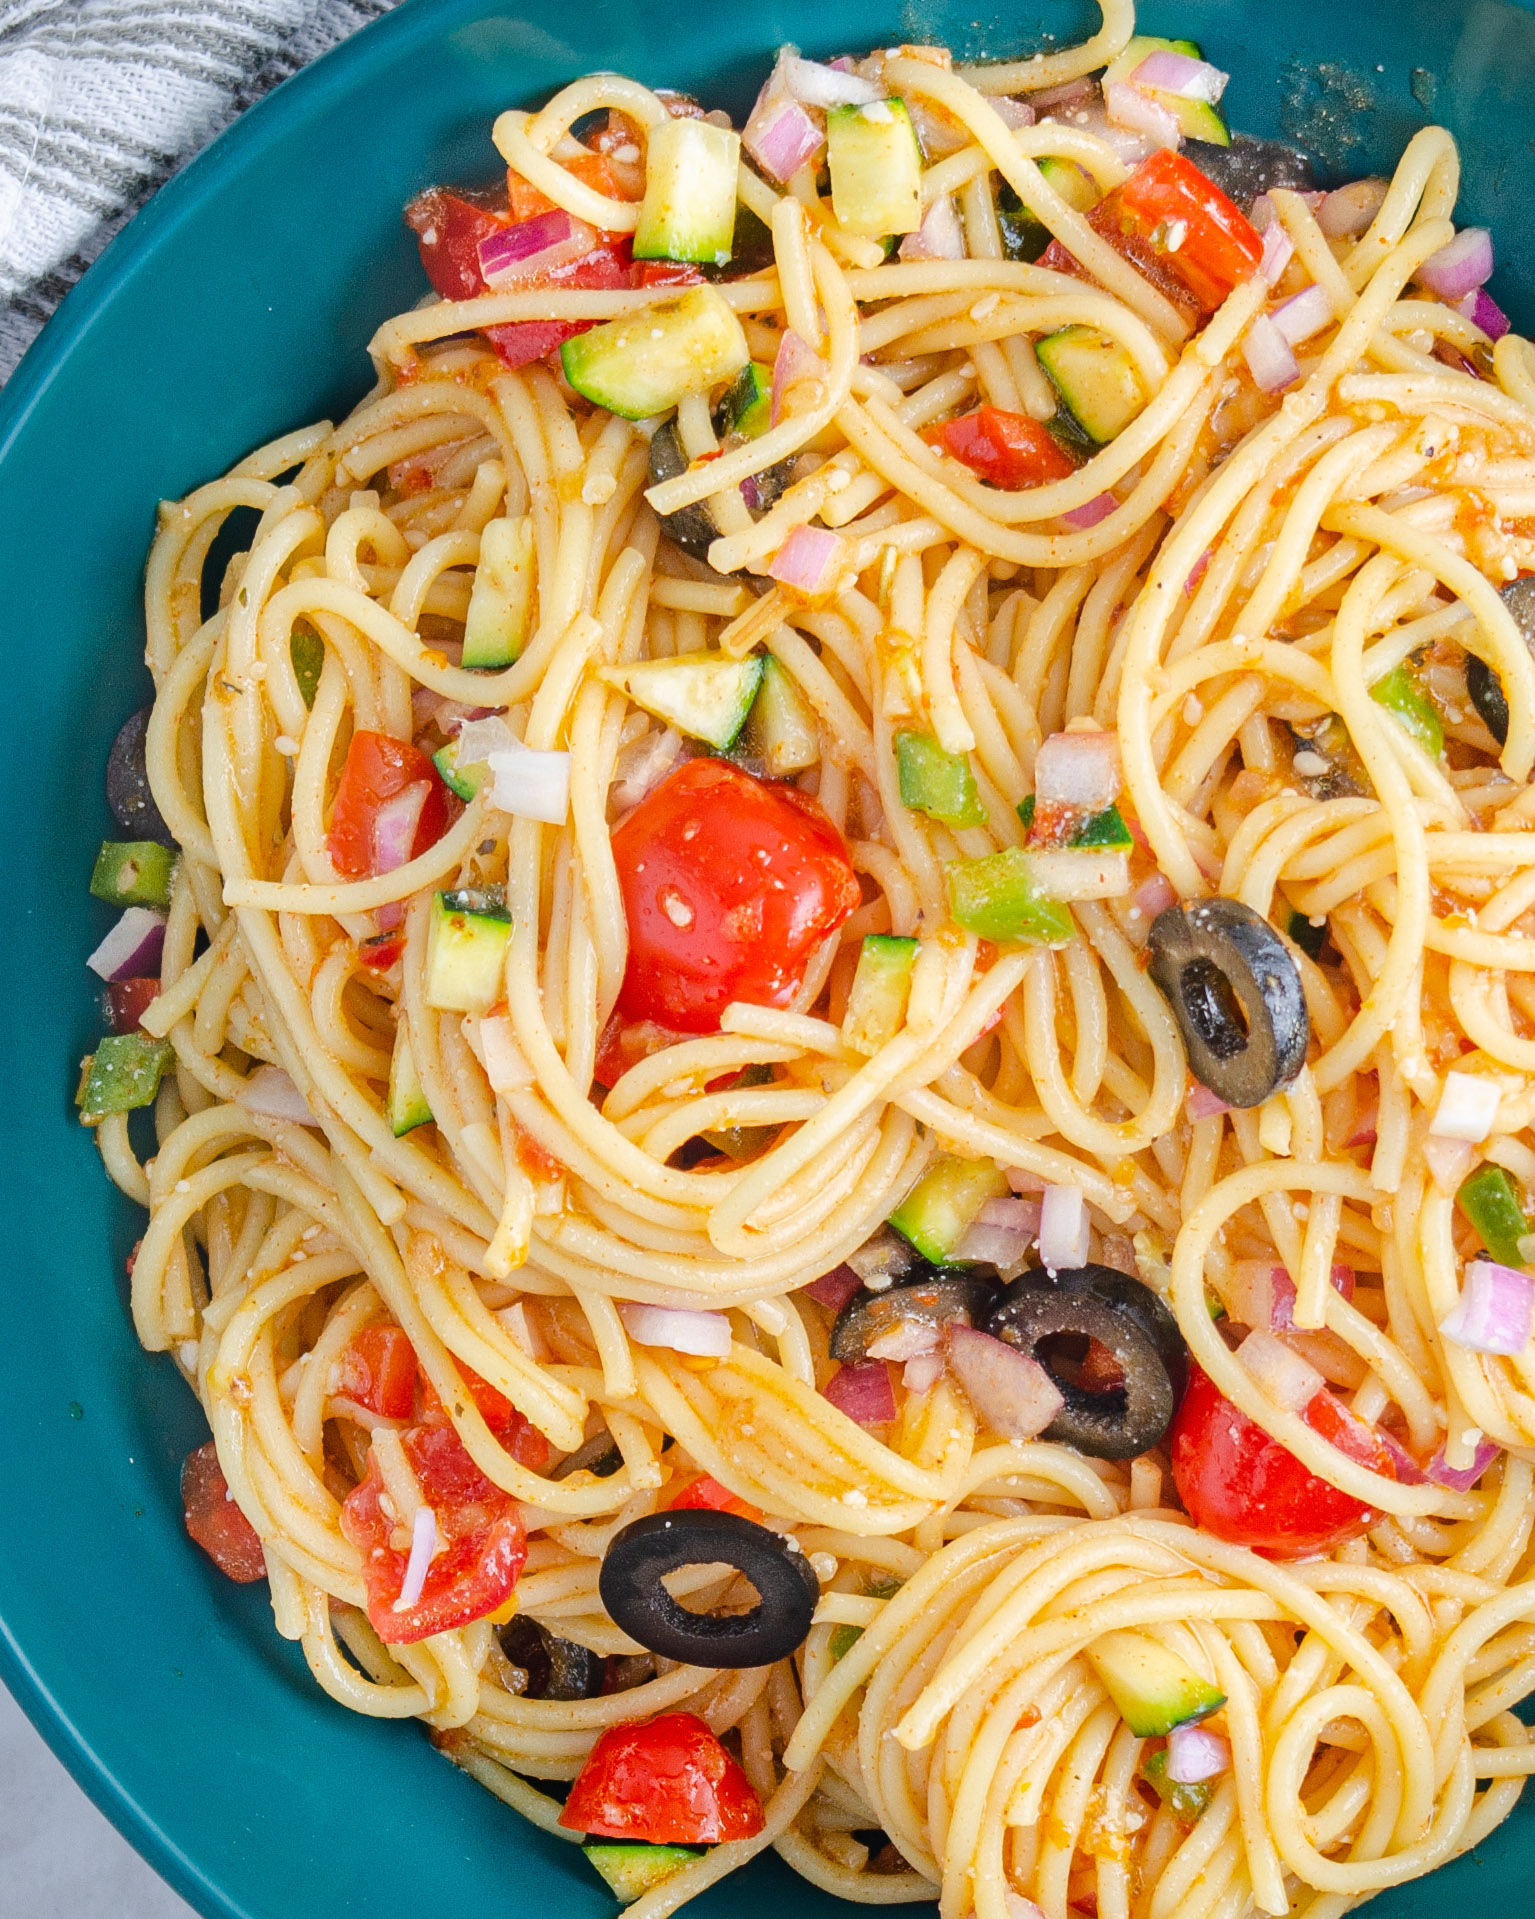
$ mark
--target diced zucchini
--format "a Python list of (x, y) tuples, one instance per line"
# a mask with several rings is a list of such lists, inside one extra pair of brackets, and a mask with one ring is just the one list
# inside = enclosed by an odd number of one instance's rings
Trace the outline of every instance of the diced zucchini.
[(77, 1099), (83, 1123), (92, 1127), (109, 1115), (146, 1107), (155, 1100), (162, 1077), (174, 1061), (174, 1050), (169, 1040), (155, 1039), (142, 1032), (109, 1035), (100, 1040), (95, 1054), (87, 1061)]
[(1086, 1655), (1132, 1732), (1142, 1738), (1165, 1735), (1179, 1725), (1205, 1717), (1225, 1703), (1225, 1695), (1159, 1641), (1142, 1632), (1127, 1630), (1106, 1633), (1086, 1647)]
[(722, 654), (701, 652), (602, 669), (599, 677), (624, 693), (637, 705), (685, 733), (721, 750), (730, 747), (741, 733), (763, 677), (763, 659), (758, 655), (735, 661)]
[(316, 632), (307, 626), (295, 628), (290, 637), (290, 658), (300, 694), (307, 708), (313, 707), (324, 663), (325, 653), (324, 642)]
[(420, 1081), (410, 1043), (407, 1021), (402, 1018), (398, 1023), (389, 1076), (387, 1114), (394, 1136), (400, 1137), (434, 1118)]
[(912, 731), (899, 731), (895, 740), (900, 797), (904, 805), (952, 826), (967, 827), (983, 825), (988, 816), (980, 797), (968, 756), (948, 753), (929, 735)]
[(1531, 1232), (1516, 1187), (1505, 1169), (1485, 1163), (1475, 1170), (1457, 1190), (1457, 1203), (1487, 1251), (1496, 1262), (1516, 1268), (1527, 1265), (1522, 1244)]
[(833, 1663), (837, 1663), (850, 1651), (862, 1635), (864, 1628), (848, 1624), (840, 1624), (834, 1628), (829, 1641), (829, 1651)]
[(988, 1201), (1008, 1194), (1009, 1183), (993, 1161), (943, 1157), (930, 1168), (889, 1218), (889, 1224), (902, 1234), (922, 1256), (936, 1264), (944, 1264)]
[[(1009, 258), (1029, 262), (1037, 260), (1053, 238), (1049, 230), (1024, 206), (1010, 185), (1002, 181), (996, 196), (998, 222), (1005, 253)], [(1075, 210), (1084, 213), (1097, 204), (1101, 196), (1091, 176), (1077, 162), (1047, 155), (1038, 161), (1039, 170), (1053, 190)]]
[(1290, 940), (1314, 960), (1319, 959), (1328, 935), (1328, 926), (1325, 917), (1318, 924), (1297, 909), (1292, 911), (1286, 932)]
[(750, 357), (741, 322), (712, 285), (691, 288), (677, 299), (642, 308), (570, 339), (561, 348), (562, 366), (568, 383), (585, 398), (631, 420), (650, 418), (671, 410), (687, 393), (706, 390), (737, 374)]
[(457, 739), (450, 741), (431, 757), (445, 783), (458, 797), (466, 801), (473, 799), (489, 777), (489, 767), (484, 761), (459, 765)]
[(833, 207), (838, 224), (850, 234), (874, 238), (911, 233), (921, 225), (921, 151), (907, 109), (900, 99), (893, 98), (860, 106), (845, 105), (831, 108), (827, 114), (828, 159)]
[(1077, 927), (1068, 907), (1045, 896), (1037, 880), (1030, 855), (1016, 847), (980, 858), (951, 864), (947, 870), (950, 910), (957, 925), (982, 937), (1000, 942), (1019, 941), (1032, 944), (1061, 945), (1075, 937)]
[(154, 841), (107, 842), (102, 843), (88, 888), (93, 896), (117, 906), (137, 905), (164, 908), (169, 907), (172, 876), (176, 857), (173, 849)]
[(501, 887), (488, 887), (436, 892), (429, 920), (426, 966), (426, 1002), (436, 1010), (481, 1015), (501, 996), (505, 955), (512, 930)]
[(466, 668), (499, 669), (516, 662), (526, 641), (533, 596), (534, 542), (531, 516), (492, 519), (481, 532), (479, 556), (467, 614), (461, 664)]
[(1073, 324), (1036, 342), (1036, 354), (1064, 405), (1091, 440), (1100, 445), (1110, 442), (1143, 410), (1147, 399), (1133, 360), (1123, 345), (1093, 327)]
[(747, 439), (759, 437), (771, 424), (772, 369), (759, 362), (749, 361), (727, 391), (721, 404), (722, 426), (724, 433)]
[(904, 1018), (918, 946), (917, 939), (887, 935), (869, 935), (864, 938), (843, 1021), (843, 1037), (851, 1048), (869, 1056), (879, 1051), (898, 1031)]
[(606, 1882), (622, 1904), (630, 1904), (700, 1856), (705, 1848), (633, 1841), (612, 1842), (591, 1840), (582, 1845), (583, 1854)]
[(1369, 689), (1372, 698), (1393, 715), (1431, 759), (1438, 760), (1444, 744), (1443, 722), (1439, 710), (1423, 690), (1406, 662), (1402, 662)]
[(701, 119), (671, 118), (650, 129), (647, 139), (645, 186), (633, 247), (634, 257), (724, 265), (730, 258), (735, 224), (740, 156), (740, 135)]
[(746, 722), (742, 742), (750, 754), (762, 760), (771, 776), (783, 778), (816, 764), (820, 757), (820, 738), (815, 713), (787, 670), (771, 653), (763, 657), (760, 683)]
[(1186, 1825), (1194, 1824), (1208, 1807), (1213, 1795), (1213, 1788), (1208, 1782), (1184, 1783), (1170, 1780), (1167, 1776), (1167, 1753), (1165, 1747), (1159, 1747), (1147, 1755), (1141, 1767), (1142, 1776), (1151, 1784), (1163, 1802), (1170, 1807), (1180, 1822)]
[[(734, 1125), (716, 1129), (706, 1129), (700, 1136), (717, 1150), (740, 1162), (758, 1156), (776, 1137), (780, 1128), (774, 1125)], [(732, 1083), (732, 1087), (751, 1087), (771, 1084), (775, 1077), (771, 1066), (763, 1062), (744, 1067)]]
[[(1097, 813), (1077, 815), (1079, 822), (1069, 834), (1064, 843), (1071, 848), (1087, 848), (1114, 851), (1130, 851), (1134, 845), (1134, 840), (1117, 806), (1112, 804)], [(1025, 829), (1032, 829), (1036, 810), (1035, 795), (1026, 795), (1018, 805), (1017, 812)], [(1049, 844), (1061, 843), (1052, 838)]]
[[(1184, 137), (1224, 146), (1230, 144), (1229, 133), (1217, 109), (1207, 102), (1185, 99), (1162, 89), (1143, 89), (1149, 97), (1174, 115)], [(1138, 34), (1130, 40), (1123, 51), (1105, 71), (1102, 81), (1103, 86), (1129, 81), (1148, 55), (1158, 51), (1172, 51), (1196, 59), (1202, 58), (1198, 43)]]

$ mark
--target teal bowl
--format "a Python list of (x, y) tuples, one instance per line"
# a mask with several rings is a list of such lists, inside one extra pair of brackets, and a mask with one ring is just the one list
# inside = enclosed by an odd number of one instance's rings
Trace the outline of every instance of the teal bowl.
[[(534, 1830), (435, 1755), (418, 1727), (361, 1720), (321, 1696), (296, 1649), (277, 1639), (262, 1589), (229, 1586), (180, 1529), (177, 1468), (205, 1429), (174, 1368), (138, 1350), (125, 1308), (123, 1264), (143, 1217), (111, 1189), (70, 1105), (79, 1061), (100, 1029), (85, 959), (110, 915), (85, 893), (95, 847), (108, 830), (101, 771), (116, 726), (147, 694), (139, 587), (157, 499), (181, 494), (281, 430), (346, 409), (370, 384), (364, 346), (376, 324), (424, 290), (399, 207), (431, 181), (492, 175), (491, 117), (597, 66), (703, 92), (743, 112), (776, 44), (792, 39), (815, 53), (930, 37), (973, 57), (1078, 40), (1094, 22), (1080, 0), (1030, 0), (1023, 11), (934, 0), (779, 0), (710, 17), (615, 0), (543, 16), (485, 0), (408, 0), (262, 103), (156, 197), (73, 293), (0, 398), (0, 570), (19, 681), (12, 744), (0, 761), (0, 818), (9, 823), (19, 955), (6, 1018), (0, 1381), (8, 1466), (0, 1514), (0, 1674), (88, 1793), (195, 1909), (230, 1919), (375, 1919), (379, 1911), (503, 1919), (560, 1910), (576, 1919), (611, 1919), (611, 1900), (572, 1849)], [(1237, 125), (1308, 144), (1334, 176), (1387, 167), (1431, 114), (1455, 131), (1466, 164), (1461, 216), (1493, 227), (1501, 261), (1494, 294), (1527, 329), (1535, 319), (1535, 17), (1505, 0), (1181, 1), (1147, 8), (1147, 29), (1195, 36), (1234, 78), (1228, 98)], [(1476, 1855), (1379, 1901), (1381, 1919), (1435, 1914), (1461, 1898), (1528, 1911), (1535, 1809), (1521, 1809)], [(771, 1856), (700, 1902), (700, 1916), (795, 1911), (828, 1919), (838, 1903), (798, 1881)]]

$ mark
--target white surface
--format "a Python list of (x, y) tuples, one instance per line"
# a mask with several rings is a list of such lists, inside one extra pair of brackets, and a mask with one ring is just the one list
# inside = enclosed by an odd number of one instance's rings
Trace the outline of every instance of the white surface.
[(0, 1888), (0, 1910), (30, 1919), (194, 1919), (191, 1911), (95, 1809), (44, 1744), (4, 1688), (0, 1686)]

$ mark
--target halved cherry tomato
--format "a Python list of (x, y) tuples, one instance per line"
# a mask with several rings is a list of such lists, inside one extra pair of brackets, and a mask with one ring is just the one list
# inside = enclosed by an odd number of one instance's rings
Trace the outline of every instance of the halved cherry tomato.
[(414, 1412), (417, 1365), (413, 1347), (404, 1331), (395, 1325), (373, 1324), (358, 1332), (341, 1356), (339, 1394), (385, 1419), (409, 1420)]
[(1042, 425), (1025, 415), (986, 405), (971, 413), (926, 428), (922, 438), (961, 461), (987, 483), (1006, 490), (1025, 490), (1064, 478), (1075, 471), (1074, 463)]
[[(529, 276), (527, 288), (555, 286), (595, 290), (626, 290), (635, 284), (634, 265), (630, 256), (630, 241), (626, 236), (604, 241), (591, 252), (563, 266)], [(482, 331), (507, 366), (517, 368), (542, 358), (569, 339), (590, 330), (598, 321), (547, 321), (538, 320), (487, 327)]]
[[(1131, 265), (1173, 305), (1191, 329), (1198, 324), (1204, 311), (1183, 281), (1169, 270), (1170, 262), (1166, 261), (1123, 208), (1120, 191), (1115, 189), (1085, 215), (1088, 225)], [(1041, 267), (1091, 281), (1091, 277), (1060, 240), (1053, 239), (1036, 264)]]
[(694, 266), (689, 263), (663, 260), (636, 261), (636, 284), (641, 287), (664, 285), (691, 286), (703, 284), (705, 276)]
[(563, 1828), (599, 1837), (662, 1844), (714, 1844), (755, 1835), (764, 1828), (762, 1805), (740, 1766), (699, 1716), (683, 1712), (667, 1714), (646, 1723), (612, 1726), (599, 1737), (572, 1788), (558, 1821)]
[(104, 992), (112, 1032), (116, 1034), (128, 1033), (138, 1029), (143, 1014), (162, 990), (159, 978), (133, 978), (109, 983)]
[(1263, 240), (1235, 204), (1184, 155), (1164, 148), (1146, 159), (1118, 191), (1123, 209), (1138, 223), (1166, 263), (1185, 283), (1207, 312), (1213, 312), (1236, 287), (1254, 276), (1262, 260)]
[[(514, 1459), (531, 1470), (540, 1472), (548, 1463), (549, 1451), (548, 1440), (497, 1389), (462, 1362), (456, 1362), (467, 1389), (487, 1427)], [(425, 1425), (452, 1425), (448, 1414), (430, 1381), (422, 1374), (420, 1378), (420, 1421)]]
[(266, 1577), (266, 1564), (259, 1536), (232, 1496), (212, 1440), (188, 1454), (182, 1469), (180, 1486), (186, 1531), (226, 1576), (237, 1583), (252, 1583)]
[(412, 1544), (410, 1533), (384, 1505), (384, 1484), (375, 1453), (370, 1447), (367, 1476), (347, 1497), (341, 1511), (341, 1530), (363, 1555), (369, 1621), (381, 1639), (390, 1644), (413, 1643), (437, 1633), (463, 1626), (498, 1610), (512, 1593), (526, 1557), (526, 1535), (517, 1503), (482, 1474), (450, 1425), (435, 1424), (414, 1427), (402, 1434), (402, 1444), (424, 1498), (435, 1514), (439, 1542), (418, 1603), (406, 1609), (398, 1608)]
[(381, 973), (386, 972), (398, 961), (404, 951), (405, 937), (402, 928), (386, 932), (382, 932), (361, 942), (358, 951), (359, 963), (366, 969)]
[(710, 1510), (726, 1512), (760, 1523), (763, 1515), (759, 1509), (737, 1496), (710, 1475), (704, 1474), (694, 1479), (668, 1502), (668, 1510)]
[(601, 1036), (594, 1068), (595, 1079), (610, 1091), (628, 1070), (650, 1056), (692, 1036), (678, 1029), (666, 1026), (652, 1020), (628, 1021), (615, 1012)]
[[(608, 154), (589, 150), (561, 160), (559, 164), (579, 182), (605, 197), (629, 201), (639, 198), (643, 190), (643, 174), (612, 159)], [(508, 169), (508, 200), (513, 218), (521, 222), (551, 209), (555, 203), (521, 176)]]
[(408, 742), (363, 729), (353, 733), (332, 808), (326, 846), (337, 871), (349, 880), (375, 873), (374, 827), (383, 805), (420, 781), (428, 786), (412, 844), (412, 858), (421, 855), (443, 835), (449, 820), (447, 790), (431, 760)]
[(614, 830), (612, 847), (628, 919), (629, 956), (618, 1008), (630, 1020), (652, 1020), (691, 1032), (716, 1031), (723, 1009), (734, 1000), (779, 1007), (791, 1000), (817, 947), (859, 907), (862, 894), (842, 837), (819, 809), (793, 787), (760, 781), (721, 760), (701, 757), (684, 763), (649, 794)]
[(490, 192), (434, 187), (418, 195), (404, 209), (403, 220), (415, 232), (424, 270), (435, 291), (445, 300), (471, 299), (486, 290), (478, 259), (479, 242), (514, 223), (504, 200)]
[[(1229, 1400), (1197, 1365), (1192, 1365), (1189, 1384), (1170, 1431), (1172, 1473), (1184, 1506), (1199, 1525), (1223, 1540), (1252, 1548), (1267, 1558), (1288, 1559), (1320, 1553), (1364, 1532), (1378, 1516), (1369, 1508), (1316, 1475)], [(1306, 1422), (1350, 1459), (1383, 1474), (1394, 1477), (1390, 1456), (1372, 1431), (1323, 1390), (1305, 1407)]]

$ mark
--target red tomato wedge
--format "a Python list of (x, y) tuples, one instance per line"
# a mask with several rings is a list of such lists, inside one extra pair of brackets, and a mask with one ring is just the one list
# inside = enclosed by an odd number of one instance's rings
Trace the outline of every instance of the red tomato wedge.
[[(1322, 1553), (1365, 1531), (1378, 1515), (1312, 1472), (1229, 1400), (1197, 1365), (1192, 1365), (1189, 1384), (1169, 1434), (1174, 1481), (1185, 1507), (1198, 1524), (1218, 1537), (1278, 1560)], [(1351, 1460), (1393, 1477), (1390, 1455), (1371, 1430), (1323, 1390), (1306, 1406), (1306, 1422)]]
[(186, 1531), (226, 1576), (237, 1583), (251, 1583), (266, 1578), (266, 1564), (259, 1536), (232, 1497), (212, 1440), (188, 1454), (181, 1473), (181, 1493)]
[[(558, 162), (577, 181), (603, 196), (627, 201), (639, 198), (643, 187), (643, 176), (613, 160), (608, 154), (589, 150)], [(522, 222), (550, 209), (555, 203), (521, 176), (508, 169), (508, 200), (513, 218)]]
[(138, 1029), (143, 1014), (162, 990), (159, 978), (132, 978), (109, 983), (104, 994), (112, 1032), (116, 1034), (128, 1033)]
[(764, 1826), (762, 1806), (741, 1767), (699, 1717), (680, 1711), (644, 1723), (612, 1727), (600, 1736), (572, 1788), (558, 1821), (563, 1828), (599, 1837), (663, 1844), (714, 1844), (756, 1835)]
[(824, 813), (792, 787), (760, 781), (721, 760), (701, 757), (687, 762), (661, 782), (616, 828), (611, 841), (628, 920), (630, 953), (618, 1008), (627, 1020), (651, 1020), (692, 1033), (716, 1031), (724, 1008), (734, 1000), (779, 1007), (791, 1000), (817, 947), (858, 908), (862, 895), (844, 841)]
[(479, 268), (478, 248), (481, 241), (514, 223), (505, 203), (490, 192), (434, 187), (417, 196), (404, 208), (403, 220), (415, 233), (424, 271), (435, 291), (446, 300), (470, 299), (487, 290)]
[(684, 262), (661, 260), (648, 260), (636, 263), (636, 284), (641, 287), (662, 285), (691, 286), (704, 284), (704, 277), (697, 267)]
[(728, 1512), (761, 1524), (762, 1514), (759, 1509), (737, 1496), (710, 1475), (704, 1474), (693, 1480), (668, 1502), (668, 1510), (710, 1510)]
[[(472, 1399), (490, 1431), (519, 1464), (540, 1472), (548, 1464), (549, 1448), (546, 1438), (498, 1390), (462, 1362), (456, 1362)], [(420, 1421), (426, 1425), (452, 1425), (448, 1414), (431, 1383), (423, 1374), (420, 1378)]]
[(426, 784), (408, 857), (418, 857), (441, 837), (449, 821), (447, 790), (431, 760), (409, 743), (381, 733), (361, 730), (354, 732), (333, 803), (327, 838), (327, 850), (339, 874), (351, 880), (390, 870), (403, 861), (386, 859), (382, 842), (388, 803), (403, 797), (411, 786)]
[(402, 1435), (402, 1444), (423, 1496), (436, 1516), (438, 1545), (417, 1604), (399, 1609), (410, 1554), (411, 1534), (384, 1505), (384, 1485), (375, 1453), (370, 1447), (367, 1476), (345, 1499), (340, 1517), (343, 1534), (363, 1555), (370, 1624), (386, 1644), (411, 1643), (470, 1623), (499, 1609), (512, 1593), (526, 1557), (526, 1536), (517, 1503), (481, 1473), (450, 1425), (414, 1426)]
[(1121, 207), (1141, 226), (1167, 266), (1183, 280), (1207, 313), (1214, 311), (1227, 296), (1258, 270), (1263, 250), (1261, 237), (1235, 204), (1185, 156), (1164, 148), (1145, 160), (1119, 191)]
[[(602, 243), (591, 252), (563, 266), (529, 277), (527, 287), (554, 286), (596, 290), (630, 289), (635, 283), (635, 269), (630, 254), (630, 241), (625, 237)], [(487, 327), (482, 331), (507, 366), (517, 368), (542, 358), (569, 339), (590, 330), (598, 321), (547, 321), (538, 320)]]
[(1076, 470), (1073, 462), (1044, 427), (1030, 417), (987, 405), (967, 414), (926, 428), (922, 438), (961, 461), (986, 483), (1007, 490), (1025, 490), (1065, 478)]
[(414, 1411), (417, 1370), (415, 1353), (406, 1334), (398, 1326), (377, 1324), (365, 1327), (350, 1343), (341, 1359), (339, 1394), (385, 1419), (410, 1420)]

